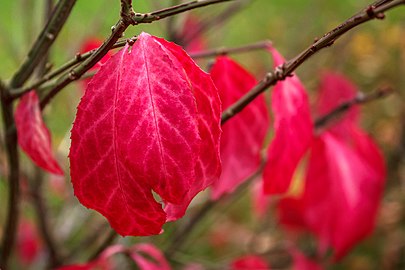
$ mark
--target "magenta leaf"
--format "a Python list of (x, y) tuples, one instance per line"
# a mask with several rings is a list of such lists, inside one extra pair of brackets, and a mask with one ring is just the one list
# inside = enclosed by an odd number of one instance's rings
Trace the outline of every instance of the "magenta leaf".
[[(333, 248), (335, 260), (339, 260), (356, 244), (372, 232), (381, 198), (386, 174), (383, 158), (378, 148), (368, 135), (357, 126), (358, 110), (354, 107), (337, 122), (322, 131), (319, 136), (314, 138), (311, 148), (303, 194), (297, 198), (283, 198), (278, 205), (278, 210), (281, 223), (290, 229), (309, 230), (319, 239), (319, 250), (322, 256), (328, 248)], [(355, 87), (346, 79), (340, 75), (328, 72), (324, 77), (321, 84), (321, 94), (317, 108), (319, 114), (323, 115), (328, 113), (343, 102), (350, 100), (355, 96)]]
[[(141, 244), (135, 245), (131, 254), (132, 259), (136, 262), (140, 270), (170, 270), (171, 268), (161, 251), (151, 244), (145, 243)], [(145, 257), (143, 254), (147, 255), (154, 260), (153, 261)]]
[(197, 35), (195, 31), (198, 31), (199, 28), (200, 30), (201, 25), (200, 21), (196, 17), (192, 15), (188, 15), (185, 20), (182, 31), (181, 35), (183, 39), (184, 40), (188, 41), (184, 49), (188, 52), (196, 52), (205, 50), (207, 46), (206, 43), (207, 43), (205, 39), (199, 32)]
[(39, 255), (42, 248), (42, 244), (34, 224), (28, 220), (24, 219), (20, 222), (18, 230), (17, 247), (17, 254), (19, 259), (23, 265), (27, 266), (32, 265)]
[(18, 143), (22, 149), (31, 159), (39, 167), (53, 174), (63, 175), (63, 172), (56, 160), (52, 152), (51, 139), (50, 133), (42, 119), (41, 111), (37, 94), (34, 89), (23, 96), (15, 111), (15, 120), (18, 137)]
[(198, 111), (198, 128), (201, 139), (200, 149), (195, 167), (196, 179), (192, 182), (191, 187), (182, 204), (178, 204), (168, 203), (165, 209), (168, 216), (168, 220), (175, 220), (183, 216), (189, 204), (196, 194), (205, 189), (218, 179), (221, 173), (221, 164), (219, 151), (221, 131), (220, 125), (221, 107), (221, 103), (217, 89), (211, 79), (210, 75), (202, 71), (186, 53), (176, 45), (168, 42), (162, 39), (157, 39), (179, 60), (188, 76), (191, 84), (195, 98)]
[[(288, 77), (283, 81), (279, 81), (273, 89), (272, 98), (272, 108), (274, 115), (274, 125), (275, 135), (268, 150), (268, 159), (264, 171), (264, 191), (268, 194), (276, 194), (285, 193), (289, 188), (293, 175), (298, 164), (310, 146), (313, 134), (313, 127), (311, 119), (308, 98), (304, 88), (297, 76), (293, 75), (292, 77)], [(272, 47), (271, 52), (273, 55), (275, 66), (281, 65), (284, 61), (283, 57)]]
[[(322, 249), (333, 247), (335, 251), (335, 258), (339, 259), (343, 256), (356, 244), (372, 232), (384, 184), (385, 172), (381, 156), (376, 151), (376, 147), (370, 148), (363, 153), (341, 141), (331, 133), (325, 132), (322, 136), (315, 140), (310, 159), (306, 182), (307, 182), (304, 195), (305, 214), (309, 228), (319, 237)], [(356, 140), (371, 146), (370, 138), (359, 135)]]
[[(321, 79), (319, 90), (319, 94), (316, 106), (315, 107), (315, 111), (318, 117), (326, 115), (343, 103), (351, 100), (357, 96), (357, 90), (355, 85), (341, 74), (329, 71), (324, 73)], [(338, 121), (332, 121), (331, 125), (328, 128), (328, 130), (340, 136), (346, 136), (343, 134), (347, 134), (346, 130), (352, 125), (357, 124), (359, 116), (359, 110), (358, 106), (353, 106), (345, 113), (342, 116)]]
[(295, 248), (290, 248), (289, 250), (293, 260), (293, 269), (300, 270), (322, 270), (323, 268), (320, 264), (304, 255), (302, 252)]
[[(131, 47), (127, 45), (102, 66), (89, 84), (85, 94), (80, 103), (72, 132), (72, 144), (70, 152), (71, 176), (75, 194), (83, 205), (96, 210), (105, 216), (116, 231), (122, 235), (151, 235), (160, 233), (162, 225), (168, 220), (173, 220), (181, 217), (193, 197), (216, 179), (220, 172), (219, 149), (220, 125), (220, 103), (217, 91), (209, 76), (200, 69), (195, 64), (181, 48), (163, 40), (142, 32), (135, 44)], [(165, 211), (152, 195), (152, 190), (158, 194), (169, 209)], [(179, 211), (170, 210), (170, 205)]]
[[(247, 106), (244, 110), (223, 126), (223, 132), (221, 138), (221, 149), (222, 173), (220, 179), (213, 184), (212, 189), (212, 197), (215, 201), (224, 194), (233, 192), (239, 185), (257, 170), (260, 164), (260, 152), (269, 124), (269, 119), (264, 98), (264, 96), (260, 96)], [(231, 59), (225, 56), (222, 56), (217, 58), (211, 70), (211, 76), (220, 94), (223, 108), (225, 109), (234, 103), (250, 90), (257, 83), (255, 78), (242, 67)]]
[(232, 261), (230, 269), (233, 270), (254, 270), (252, 269), (259, 270), (270, 270), (271, 268), (269, 267), (267, 262), (261, 257), (257, 255), (245, 255), (245, 256), (237, 258), (233, 261)]

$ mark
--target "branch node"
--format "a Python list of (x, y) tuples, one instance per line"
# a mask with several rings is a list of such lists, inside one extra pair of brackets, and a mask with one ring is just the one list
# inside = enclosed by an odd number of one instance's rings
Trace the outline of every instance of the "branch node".
[(133, 46), (135, 43), (137, 39), (137, 37), (135, 36), (133, 37), (126, 40), (128, 41), (126, 41), (129, 46)]
[(369, 18), (384, 19), (385, 17), (384, 13), (381, 12), (377, 13), (375, 11), (376, 7), (374, 5), (370, 5), (366, 10), (366, 12), (369, 17)]
[(47, 39), (51, 41), (55, 39), (55, 35), (51, 33), (47, 32), (49, 33), (45, 33), (47, 34), (45, 35)]
[(76, 53), (75, 58), (77, 61), (81, 61), (82, 57), (83, 56), (79, 53)]
[(69, 79), (73, 81), (78, 79), (79, 78), (75, 71), (73, 70), (72, 69), (69, 73)]

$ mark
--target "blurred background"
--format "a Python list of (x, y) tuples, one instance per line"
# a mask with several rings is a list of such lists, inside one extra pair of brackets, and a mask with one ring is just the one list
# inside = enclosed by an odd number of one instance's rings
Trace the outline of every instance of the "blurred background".
[[(310, 94), (313, 103), (321, 73), (326, 70), (338, 71), (352, 80), (362, 92), (368, 93), (383, 85), (390, 85), (396, 92), (388, 97), (362, 106), (362, 124), (384, 151), (388, 172), (385, 193), (375, 231), (371, 237), (361, 243), (347, 256), (330, 269), (405, 269), (405, 78), (405, 30), (404, 7), (388, 11), (384, 20), (375, 20), (362, 25), (347, 33), (332, 46), (320, 52), (300, 66), (296, 72)], [(367, 0), (317, 0), (297, 1), (244, 0), (240, 2), (214, 5), (156, 22), (129, 28), (125, 34), (125, 39), (144, 31), (154, 35), (181, 42), (181, 34), (192, 29), (183, 29), (188, 16), (192, 16), (197, 24), (206, 24), (210, 26), (199, 36), (205, 49), (235, 47), (268, 40), (289, 60), (311, 44), (316, 37), (320, 37), (369, 4)], [(64, 165), (66, 177), (60, 178), (39, 172), (27, 158), (23, 155), (23, 188), (22, 221), (36, 230), (34, 208), (32, 202), (32, 187), (38, 177), (44, 179), (43, 195), (52, 229), (62, 251), (76, 262), (86, 259), (108, 237), (123, 243), (152, 241), (159, 247), (167, 245), (174, 230), (185, 223), (206, 199), (206, 193), (199, 196), (182, 220), (165, 226), (165, 233), (159, 236), (144, 238), (119, 238), (112, 235), (108, 223), (98, 213), (86, 209), (80, 205), (74, 196), (70, 182), (68, 160), (70, 128), (74, 119), (76, 107), (83, 92), (83, 82), (76, 82), (65, 88), (45, 110), (45, 118), (53, 138), (53, 145), (60, 163)], [(235, 257), (250, 253), (264, 253), (276, 269), (289, 269), (288, 257), (277, 249), (285, 236), (272, 212), (263, 220), (258, 220), (252, 213), (251, 196), (248, 190), (239, 193), (237, 199), (225, 200), (209, 210), (209, 214), (201, 220), (191, 234), (183, 249), (173, 254), (172, 262), (180, 267), (190, 262), (196, 262), (204, 265), (209, 269), (220, 269)], [(2, 0), (0, 11), (0, 78), (8, 79), (16, 71), (39, 32), (44, 19), (44, 1), (22, 0)], [(119, 15), (119, 1), (103, 0), (78, 1), (66, 25), (51, 50), (50, 61), (56, 68), (74, 57), (89, 38), (102, 39), (108, 36)], [(259, 79), (272, 69), (271, 57), (264, 49), (231, 56)], [(182, 1), (134, 0), (134, 9), (138, 12), (147, 12), (178, 4)], [(4, 178), (6, 163), (2, 152), (0, 158), (0, 205), (6, 205), (7, 187)], [(40, 247), (34, 258), (26, 267), (39, 270), (44, 264)], [(200, 60), (201, 67), (207, 69), (213, 58)], [(0, 221), (5, 221), (5, 208), (0, 206)], [(16, 255), (13, 261), (17, 268), (24, 265)], [(29, 237), (20, 233), (20, 238)]]

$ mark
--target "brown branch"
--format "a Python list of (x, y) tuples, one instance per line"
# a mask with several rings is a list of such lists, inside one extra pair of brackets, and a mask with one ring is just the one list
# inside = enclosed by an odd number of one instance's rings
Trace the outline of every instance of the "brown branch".
[(17, 135), (14, 126), (13, 105), (9, 97), (9, 93), (4, 83), (0, 81), (0, 91), (1, 99), (4, 135), (4, 139), (8, 162), (8, 174), (9, 192), (7, 212), (5, 226), (3, 232), (3, 237), (0, 248), (1, 248), (0, 255), (0, 268), (3, 270), (7, 270), (9, 261), (14, 245), (17, 231), (20, 208), (20, 190), (19, 167), (19, 160), (17, 146)]
[[(38, 92), (41, 92), (48, 88), (52, 87), (52, 83), (50, 84), (45, 84), (50, 81), (59, 75), (67, 71), (68, 69), (73, 67), (84, 61), (90, 57), (95, 53), (97, 49), (93, 50), (89, 51), (82, 54), (78, 54), (72, 59), (53, 71), (45, 75), (40, 79), (36, 81), (32, 84), (26, 87), (15, 90), (10, 96), (14, 99), (19, 98), (19, 97), (33, 89), (37, 89)], [(264, 49), (272, 43), (269, 41), (261, 41), (256, 43), (244, 45), (239, 47), (228, 48), (224, 47), (205, 51), (190, 53), (190, 57), (196, 59), (210, 57), (214, 57), (220, 55), (242, 53), (251, 52), (249, 51)], [(127, 42), (127, 40), (123, 40), (115, 43), (111, 49), (119, 48), (124, 46)], [(88, 75), (82, 75), (81, 79), (86, 76), (90, 76), (94, 75), (93, 73)], [(137, 37), (134, 37), (130, 40), (135, 41)]]
[(205, 58), (214, 57), (220, 55), (232, 54), (239, 53), (243, 53), (250, 52), (254, 50), (259, 50), (267, 48), (272, 44), (271, 41), (265, 40), (267, 41), (262, 41), (237, 47), (229, 48), (223, 47), (225, 48), (219, 48), (205, 51), (190, 53), (190, 56), (194, 59)]
[(236, 14), (251, 1), (245, 1), (245, 4), (241, 1), (237, 2), (235, 2), (222, 12), (214, 17), (214, 18), (203, 21), (196, 29), (192, 29), (191, 33), (183, 37), (178, 37), (179, 44), (183, 46), (187, 46), (190, 42), (198, 36), (204, 33), (210, 29), (214, 27), (216, 28), (220, 27), (223, 23), (230, 19), (230, 18)]
[(164, 250), (165, 255), (167, 258), (171, 258), (175, 252), (181, 248), (186, 242), (191, 233), (196, 227), (196, 225), (210, 213), (216, 207), (221, 203), (225, 201), (230, 205), (234, 203), (247, 188), (250, 184), (252, 180), (258, 177), (263, 172), (265, 162), (262, 160), (261, 166), (250, 176), (240, 185), (237, 187), (235, 191), (229, 194), (225, 194), (218, 201), (207, 200), (184, 226), (175, 230), (172, 237), (170, 239), (170, 243)]
[(225, 2), (236, 1), (234, 0), (196, 0), (160, 10), (149, 13), (135, 13), (132, 18), (133, 24), (150, 23), (172, 16), (191, 10), (211, 5), (220, 3)]
[(366, 95), (361, 93), (351, 100), (344, 102), (327, 114), (319, 118), (315, 122), (315, 127), (319, 129), (320, 128), (324, 127), (333, 120), (337, 118), (344, 113), (354, 106), (370, 102), (378, 99), (383, 98), (393, 93), (393, 89), (390, 87), (382, 87), (371, 93)]
[(123, 34), (130, 24), (134, 24), (132, 17), (135, 13), (132, 8), (132, 0), (121, 0), (121, 17), (119, 21), (112, 28), (112, 33), (104, 42), (91, 56), (78, 66), (74, 68), (68, 73), (57, 79), (53, 87), (52, 87), (45, 93), (40, 92), (41, 98), (41, 103), (40, 101), (41, 108), (44, 108), (47, 103), (61, 90), (70, 83), (78, 79), (87, 71), (92, 67), (106, 55), (109, 50), (113, 47), (116, 42)]
[(321, 38), (317, 40), (309, 47), (294, 58), (286, 62), (269, 73), (254, 87), (245, 95), (240, 99), (224, 111), (222, 115), (221, 122), (223, 124), (232, 117), (239, 112), (269, 87), (276, 84), (278, 81), (283, 80), (288, 76), (290, 76), (296, 68), (297, 68), (310, 57), (322, 49), (331, 46), (342, 35), (353, 28), (363, 23), (376, 18), (381, 20), (384, 16), (384, 12), (401, 5), (405, 5), (405, 0), (394, 0), (390, 1), (384, 1), (384, 3), (377, 7), (370, 6), (349, 19), (331, 31), (327, 33)]
[(109, 246), (115, 241), (118, 236), (118, 235), (115, 231), (110, 228), (109, 229), (110, 231), (107, 236), (102, 242), (89, 257), (89, 261), (91, 261), (95, 259)]
[(61, 264), (61, 257), (49, 223), (49, 219), (47, 213), (47, 208), (44, 199), (42, 195), (43, 180), (43, 173), (40, 168), (36, 167), (35, 170), (35, 176), (30, 182), (30, 186), (33, 203), (33, 206), (35, 210), (39, 231), (49, 253), (49, 266), (52, 270)]
[(48, 51), (56, 39), (61, 30), (70, 14), (73, 7), (77, 0), (60, 0), (55, 8), (55, 9), (47, 24), (44, 28), (40, 34), (29, 52), (25, 61), (20, 67), (11, 80), (10, 85), (11, 88), (18, 88), (22, 86), (29, 78), (32, 74), (35, 69), (41, 61)]

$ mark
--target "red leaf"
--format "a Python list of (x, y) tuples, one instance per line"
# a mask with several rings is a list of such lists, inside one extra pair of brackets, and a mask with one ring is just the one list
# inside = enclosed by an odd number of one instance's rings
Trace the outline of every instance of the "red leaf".
[(70, 154), (72, 182), (75, 190), (75, 194), (83, 205), (96, 210), (105, 215), (114, 229), (122, 235), (149, 235), (158, 234), (166, 220), (166, 213), (152, 195), (152, 189), (166, 202), (181, 210), (175, 217), (173, 211), (168, 209), (168, 219), (176, 219), (181, 217), (193, 197), (213, 182), (220, 172), (218, 148), (220, 132), (220, 104), (217, 91), (209, 76), (196, 66), (186, 53), (177, 46), (143, 32), (131, 49), (127, 46), (115, 55), (103, 66), (90, 83), (78, 108), (77, 116), (72, 131), (72, 144)]
[[(268, 129), (269, 119), (263, 94), (257, 98), (223, 127), (223, 132), (221, 138), (221, 150), (222, 172), (220, 179), (213, 184), (212, 197), (215, 201), (224, 194), (233, 192), (240, 184), (256, 171), (260, 164), (260, 153), (266, 133)], [(211, 76), (219, 91), (222, 104), (224, 109), (230, 106), (250, 90), (257, 83), (255, 78), (242, 67), (231, 59), (225, 56), (221, 56), (216, 59), (211, 71)]]
[[(295, 170), (298, 164), (309, 147), (312, 139), (312, 134), (313, 126), (311, 120), (308, 98), (304, 88), (297, 76), (293, 75), (292, 77), (288, 77), (283, 81), (279, 81), (274, 88), (272, 95), (272, 109), (274, 113), (274, 122), (275, 136), (268, 150), (268, 159), (264, 171), (264, 191), (268, 194), (272, 194), (285, 193), (288, 189)], [(271, 48), (275, 66), (281, 65), (284, 61), (283, 57), (273, 48)]]
[[(384, 184), (385, 172), (381, 157), (374, 146), (362, 152), (347, 145), (331, 133), (325, 132), (322, 136), (315, 140), (313, 146), (311, 154), (307, 176), (307, 182), (304, 195), (305, 213), (309, 228), (319, 237), (321, 244), (321, 249), (331, 246), (335, 249), (335, 259), (339, 259), (347, 253), (354, 245), (372, 232)], [(360, 136), (355, 139), (361, 144), (371, 146), (372, 144), (367, 137)]]
[(219, 148), (221, 132), (220, 124), (221, 110), (221, 103), (217, 89), (213, 83), (210, 76), (201, 70), (187, 54), (176, 45), (168, 42), (162, 39), (158, 39), (179, 60), (186, 72), (192, 85), (193, 91), (197, 105), (198, 113), (198, 127), (201, 140), (200, 153), (195, 167), (196, 179), (191, 185), (191, 187), (185, 198), (183, 204), (175, 204), (169, 203), (165, 208), (169, 220), (175, 220), (183, 216), (190, 202), (195, 196), (195, 195), (209, 186), (218, 179), (221, 173), (221, 165), (219, 153)]
[(290, 252), (293, 258), (293, 268), (291, 269), (298, 270), (322, 270), (323, 268), (317, 262), (312, 260), (307, 257), (300, 251), (294, 248), (290, 248)]
[(269, 208), (272, 202), (272, 197), (263, 193), (263, 181), (261, 176), (259, 179), (255, 180), (254, 184), (252, 187), (252, 199), (253, 211), (257, 218), (260, 219), (265, 218)]
[[(316, 106), (316, 112), (319, 117), (327, 114), (343, 103), (351, 100), (356, 97), (357, 93), (356, 86), (342, 75), (334, 72), (327, 72), (323, 74), (319, 88), (319, 94)], [(336, 134), (343, 136), (347, 135), (346, 129), (352, 125), (357, 124), (359, 116), (359, 109), (357, 105), (348, 110), (338, 121), (334, 121), (328, 129)]]
[[(138, 265), (140, 269), (141, 270), (170, 270), (171, 268), (161, 251), (151, 244), (146, 243), (144, 244), (139, 244), (134, 247), (134, 252), (131, 253), (131, 256)], [(155, 261), (148, 259), (141, 254), (145, 254), (147, 255)]]
[(265, 260), (259, 256), (253, 255), (248, 255), (235, 259), (231, 264), (231, 270), (260, 270), (260, 269), (264, 270), (268, 270), (272, 269), (270, 268)]
[(43, 121), (39, 104), (38, 97), (34, 89), (23, 96), (15, 111), (15, 119), (18, 138), (18, 142), (23, 151), (28, 155), (35, 164), (45, 170), (54, 174), (63, 175), (63, 171), (58, 164), (52, 152), (51, 139), (49, 131)]
[(19, 258), (23, 264), (27, 266), (33, 263), (37, 257), (39, 253), (42, 248), (42, 245), (34, 224), (27, 220), (22, 220), (19, 226), (19, 230), (17, 241), (17, 253)]
[(200, 27), (200, 23), (197, 18), (191, 15), (188, 15), (185, 20), (181, 34), (183, 39), (188, 41), (188, 44), (186, 44), (185, 49), (188, 52), (196, 52), (205, 50), (207, 46), (206, 45), (206, 41), (202, 35), (200, 34), (196, 34), (196, 32), (194, 32), (201, 28)]

